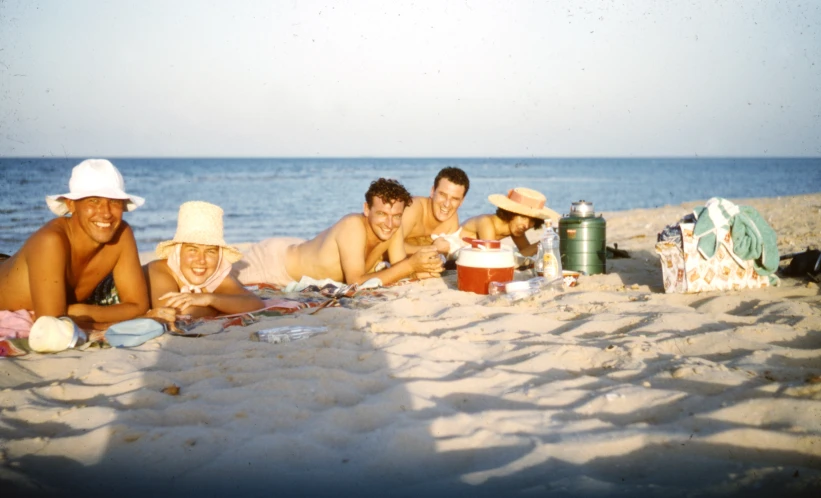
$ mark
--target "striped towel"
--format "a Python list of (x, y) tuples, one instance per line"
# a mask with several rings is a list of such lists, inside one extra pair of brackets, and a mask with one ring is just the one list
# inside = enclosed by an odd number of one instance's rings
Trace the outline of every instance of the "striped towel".
[(740, 211), (738, 206), (726, 199), (714, 197), (707, 201), (704, 207), (695, 209), (694, 214), (697, 220), (694, 229), (694, 238), (698, 241), (697, 245), (699, 253), (706, 259), (712, 258), (717, 250), (719, 241), (724, 240), (731, 227), (732, 220)]

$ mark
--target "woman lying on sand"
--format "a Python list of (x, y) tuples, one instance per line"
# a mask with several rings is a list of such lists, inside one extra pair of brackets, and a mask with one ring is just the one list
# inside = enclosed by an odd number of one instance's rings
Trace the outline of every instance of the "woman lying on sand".
[(557, 226), (560, 217), (558, 213), (545, 207), (546, 199), (544, 195), (537, 191), (521, 187), (510, 190), (507, 196), (499, 194), (493, 194), (488, 197), (489, 201), (498, 208), (495, 214), (480, 215), (466, 220), (461, 229), (460, 237), (467, 238), (476, 238), (486, 240), (498, 240), (510, 236), (522, 255), (529, 256), (536, 254), (537, 247), (536, 243), (531, 244), (524, 233), (531, 228), (540, 229), (548, 217)]
[(189, 201), (180, 206), (177, 230), (173, 240), (161, 242), (156, 249), (158, 259), (143, 266), (148, 285), (151, 308), (145, 316), (173, 324), (178, 313), (197, 317), (241, 313), (259, 310), (264, 307), (262, 300), (246, 289), (231, 274), (232, 264), (242, 258), (241, 253), (235, 248), (226, 244), (223, 238), (223, 210), (218, 206), (203, 201)]

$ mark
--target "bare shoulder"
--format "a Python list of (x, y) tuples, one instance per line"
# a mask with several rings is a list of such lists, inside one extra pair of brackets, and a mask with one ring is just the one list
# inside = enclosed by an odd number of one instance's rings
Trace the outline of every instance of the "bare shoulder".
[(23, 249), (24, 252), (31, 252), (38, 253), (41, 251), (68, 250), (70, 243), (70, 239), (63, 218), (58, 218), (47, 223), (33, 234), (25, 243)]
[(351, 213), (341, 218), (330, 230), (335, 234), (340, 234), (345, 235), (351, 233), (364, 233), (365, 229), (365, 226), (363, 222), (363, 215), (356, 213)]
[(133, 232), (132, 228), (127, 222), (123, 221), (121, 227), (121, 231), (119, 236), (115, 240), (115, 244), (121, 246), (121, 247), (126, 246), (128, 247), (133, 246), (136, 250), (136, 239)]
[(150, 262), (145, 265), (146, 271), (151, 274), (164, 273), (172, 273), (167, 263), (167, 259), (158, 259)]
[(404, 214), (412, 213), (416, 215), (421, 215), (425, 210), (426, 204), (429, 200), (429, 198), (420, 196), (413, 196), (411, 204), (405, 207)]

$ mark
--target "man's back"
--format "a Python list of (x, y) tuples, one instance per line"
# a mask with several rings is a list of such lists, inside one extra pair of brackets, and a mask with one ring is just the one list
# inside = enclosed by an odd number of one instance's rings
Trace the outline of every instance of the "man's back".
[(365, 217), (358, 213), (352, 213), (341, 218), (338, 222), (310, 240), (288, 249), (287, 264), (287, 272), (293, 276), (306, 276), (319, 279), (328, 278), (342, 282), (346, 281), (346, 273), (343, 268), (348, 268), (348, 273), (365, 273), (371, 270), (382, 258), (388, 248), (390, 240), (369, 240)]

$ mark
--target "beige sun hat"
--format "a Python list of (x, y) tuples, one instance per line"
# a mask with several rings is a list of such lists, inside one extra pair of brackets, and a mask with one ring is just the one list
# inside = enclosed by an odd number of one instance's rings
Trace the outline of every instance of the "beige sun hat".
[(126, 211), (132, 211), (144, 204), (144, 198), (126, 193), (122, 175), (110, 161), (103, 159), (86, 159), (74, 167), (69, 182), (69, 193), (58, 195), (46, 196), (46, 202), (50, 210), (58, 216), (62, 216), (68, 213), (68, 208), (62, 199), (76, 200), (88, 197), (99, 197), (126, 200)]
[(493, 205), (510, 212), (534, 218), (543, 219), (551, 219), (558, 222), (560, 214), (544, 206), (547, 200), (545, 196), (538, 191), (522, 187), (518, 187), (510, 190), (506, 196), (499, 194), (492, 194), (487, 198)]
[(223, 210), (218, 206), (204, 201), (190, 201), (182, 204), (179, 209), (177, 230), (173, 239), (159, 243), (156, 248), (156, 253), (159, 259), (167, 259), (176, 244), (186, 243), (216, 246), (222, 247), (224, 256), (228, 262), (233, 263), (241, 259), (242, 255), (237, 248), (227, 245), (223, 237)]

